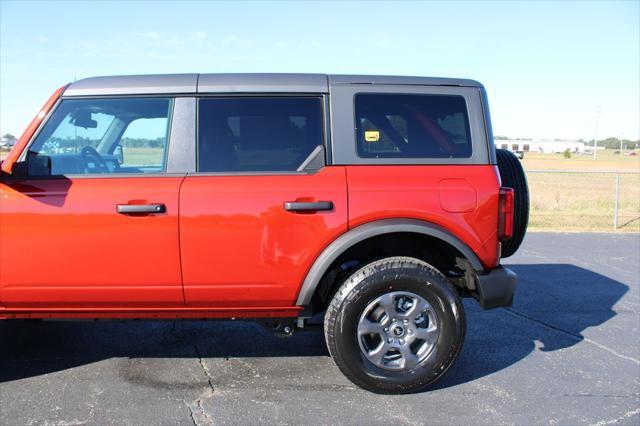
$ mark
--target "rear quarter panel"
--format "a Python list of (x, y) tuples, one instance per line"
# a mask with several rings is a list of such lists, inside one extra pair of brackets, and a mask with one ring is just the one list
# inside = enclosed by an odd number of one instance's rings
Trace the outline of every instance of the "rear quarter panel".
[(498, 213), (498, 198), (500, 182), (496, 168), (492, 165), (435, 165), (395, 166), (364, 165), (346, 167), (349, 192), (349, 229), (375, 220), (391, 218), (409, 218), (422, 220), (439, 225), (467, 244), (478, 256), (485, 267), (490, 268), (496, 266), (499, 260), (497, 233)]

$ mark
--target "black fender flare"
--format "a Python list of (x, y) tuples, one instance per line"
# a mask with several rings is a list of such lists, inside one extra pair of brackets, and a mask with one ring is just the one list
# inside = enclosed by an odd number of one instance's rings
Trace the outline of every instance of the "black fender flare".
[(348, 231), (329, 244), (317, 258), (307, 273), (300, 290), (297, 300), (297, 306), (308, 306), (311, 301), (317, 287), (330, 266), (341, 254), (358, 243), (372, 237), (384, 234), (395, 233), (416, 233), (431, 236), (450, 244), (462, 254), (476, 271), (480, 272), (484, 271), (481, 261), (471, 248), (451, 233), (438, 225), (417, 219), (384, 219), (366, 223)]

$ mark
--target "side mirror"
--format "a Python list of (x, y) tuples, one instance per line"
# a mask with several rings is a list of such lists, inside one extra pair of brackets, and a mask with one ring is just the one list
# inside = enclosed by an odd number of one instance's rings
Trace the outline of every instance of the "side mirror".
[(27, 176), (51, 176), (52, 170), (52, 164), (51, 157), (48, 156), (30, 152), (27, 158)]

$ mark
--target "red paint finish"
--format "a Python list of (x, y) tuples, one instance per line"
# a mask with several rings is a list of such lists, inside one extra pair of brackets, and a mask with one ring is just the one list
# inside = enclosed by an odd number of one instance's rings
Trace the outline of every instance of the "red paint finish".
[[(441, 226), (464, 242), (477, 254), (484, 266), (488, 268), (497, 266), (499, 262), (497, 233), (498, 213), (498, 201), (500, 182), (495, 166), (487, 165), (447, 165), (413, 166), (346, 166), (349, 191), (349, 227), (352, 228), (365, 223), (384, 218), (411, 218), (424, 220)], [(469, 197), (468, 192), (447, 194), (446, 205), (457, 205), (465, 207), (460, 212), (454, 213), (445, 210), (441, 202), (440, 193), (441, 182), (462, 177), (477, 194), (476, 207), (468, 209)], [(457, 202), (451, 197), (460, 197)]]
[[(249, 176), (195, 175), (186, 177), (180, 192), (181, 215), (180, 220), (180, 236), (184, 287), (187, 305), (219, 307), (241, 306), (246, 307), (293, 306), (306, 273), (323, 249), (347, 229), (347, 193), (344, 167), (326, 167), (317, 173), (306, 175), (300, 174)], [(285, 201), (333, 201), (334, 210), (309, 213), (296, 213), (283, 210)]]
[(40, 125), (45, 117), (56, 103), (68, 85), (65, 85), (54, 92), (44, 105), (39, 112), (30, 123), (0, 166), (1, 172), (11, 173), (13, 166)]
[[(87, 177), (28, 180), (7, 179), (0, 182), (0, 299), (7, 308), (112, 308), (168, 306), (184, 306), (179, 257), (178, 226), (178, 191), (183, 177), (134, 177), (100, 178)], [(116, 213), (116, 204), (145, 203), (165, 203), (167, 213), (135, 217)]]
[(440, 204), (443, 210), (452, 213), (461, 213), (470, 212), (476, 209), (477, 205), (477, 194), (475, 189), (472, 184), (465, 179), (442, 179), (438, 185), (439, 192)]

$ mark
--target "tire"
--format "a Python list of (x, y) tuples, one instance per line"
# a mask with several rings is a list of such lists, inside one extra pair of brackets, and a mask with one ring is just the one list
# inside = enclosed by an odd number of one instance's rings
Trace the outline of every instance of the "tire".
[[(445, 277), (429, 264), (411, 257), (389, 257), (368, 264), (351, 275), (336, 292), (326, 312), (324, 328), (327, 345), (333, 360), (346, 377), (358, 386), (375, 393), (398, 394), (415, 392), (423, 389), (441, 377), (453, 363), (462, 347), (466, 326), (463, 306), (457, 292)], [(376, 329), (375, 333), (362, 333), (370, 327)]]
[(517, 251), (523, 240), (526, 232), (529, 216), (529, 194), (526, 176), (522, 166), (516, 155), (507, 150), (500, 149), (496, 149), (497, 163), (503, 187), (514, 188), (514, 225), (512, 237), (508, 240), (502, 242), (501, 258), (505, 258), (511, 256)]

